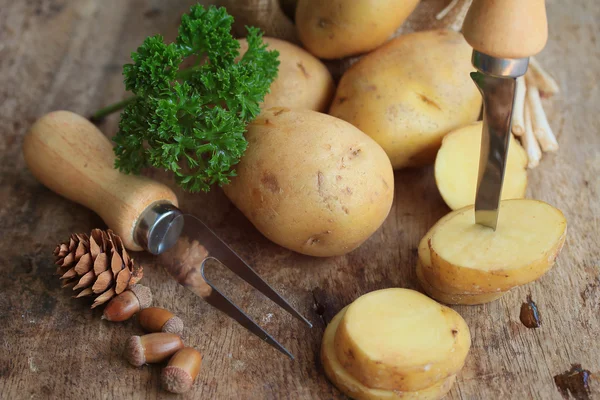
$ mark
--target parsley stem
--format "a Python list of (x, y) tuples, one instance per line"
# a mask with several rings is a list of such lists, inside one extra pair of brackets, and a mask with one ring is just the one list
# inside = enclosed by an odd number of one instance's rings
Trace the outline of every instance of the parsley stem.
[[(91, 122), (96, 123), (101, 121), (107, 116), (124, 108), (132, 102), (138, 97), (136, 96), (132, 96), (121, 101), (114, 103), (99, 110), (90, 116), (89, 118)], [(178, 72), (177, 79), (181, 79), (184, 80), (188, 77), (194, 74), (198, 69), (194, 67), (184, 69)]]
[(190, 68), (183, 69), (178, 72), (177, 75), (177, 79), (185, 81), (188, 78), (192, 76), (197, 72), (198, 68), (194, 67), (190, 67)]
[(90, 116), (90, 121), (94, 122), (99, 122), (107, 116), (126, 107), (129, 104), (135, 100), (138, 96), (133, 96), (112, 104), (99, 110)]

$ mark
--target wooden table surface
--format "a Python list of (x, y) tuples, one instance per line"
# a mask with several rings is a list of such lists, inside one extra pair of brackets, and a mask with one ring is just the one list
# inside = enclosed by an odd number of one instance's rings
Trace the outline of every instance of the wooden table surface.
[[(51, 110), (66, 109), (85, 114), (124, 96), (120, 67), (148, 34), (161, 33), (170, 40), (175, 36), (179, 17), (194, 0), (129, 0), (0, 0), (0, 399), (109, 398), (155, 399), (172, 397), (159, 388), (159, 366), (131, 367), (120, 357), (125, 339), (141, 331), (134, 321), (116, 324), (100, 320), (100, 310), (90, 311), (87, 301), (71, 299), (68, 289), (62, 290), (53, 265), (52, 249), (73, 232), (86, 232), (105, 225), (94, 213), (54, 194), (37, 182), (26, 169), (21, 153), (22, 137), (37, 117)], [(600, 372), (600, 241), (599, 237), (600, 193), (600, 9), (594, 0), (571, 2), (548, 0), (551, 39), (539, 58), (558, 80), (563, 92), (546, 104), (550, 120), (560, 141), (560, 152), (545, 157), (539, 167), (529, 173), (528, 197), (544, 200), (564, 210), (570, 226), (566, 245), (554, 268), (537, 282), (514, 290), (499, 300), (488, 305), (454, 307), (466, 320), (474, 337), (471, 352), (448, 399), (562, 399), (553, 377), (578, 364), (593, 374)], [(386, 223), (359, 249), (343, 257), (320, 259), (295, 254), (266, 241), (217, 188), (207, 195), (190, 195), (178, 191), (182, 207), (203, 219), (316, 325), (310, 331), (238, 280), (228, 282), (226, 291), (298, 357), (292, 362), (176, 284), (145, 253), (134, 256), (145, 267), (144, 283), (153, 289), (157, 305), (168, 307), (186, 322), (185, 341), (204, 353), (202, 372), (194, 388), (181, 398), (222, 399), (333, 399), (344, 398), (325, 378), (317, 356), (324, 327), (334, 314), (361, 294), (391, 286), (417, 288), (414, 270), (418, 240), (434, 222), (448, 211), (437, 192), (431, 168), (396, 172), (396, 200)], [(537, 304), (544, 322), (540, 329), (527, 329), (519, 320), (520, 307), (529, 294)], [(106, 135), (113, 136), (119, 117), (113, 116), (100, 126)], [(161, 173), (148, 174), (173, 186), (172, 181)], [(591, 399), (600, 397), (593, 378)]]

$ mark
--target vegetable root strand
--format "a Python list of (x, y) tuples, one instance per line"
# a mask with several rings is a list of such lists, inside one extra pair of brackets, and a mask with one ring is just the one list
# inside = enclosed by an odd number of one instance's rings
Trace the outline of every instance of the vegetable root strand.
[(549, 124), (545, 113), (543, 109), (538, 88), (529, 84), (527, 91), (527, 101), (530, 112), (531, 122), (533, 127), (533, 131), (541, 147), (544, 152), (552, 152), (558, 150), (558, 144)]
[(557, 83), (543, 68), (538, 61), (532, 57), (530, 60), (529, 69), (525, 76), (517, 79), (511, 131), (515, 136), (519, 137), (528, 155), (528, 168), (534, 168), (540, 163), (542, 152), (555, 152), (560, 148), (549, 123), (541, 101), (542, 95), (549, 96), (559, 93), (560, 89)]
[(530, 75), (531, 79), (535, 81), (535, 85), (536, 85), (540, 92), (547, 96), (551, 96), (561, 92), (557, 82), (555, 81), (534, 57), (530, 57), (530, 71), (531, 71)]
[[(465, 0), (459, 5), (455, 4), (452, 8), (458, 8), (455, 18), (454, 22), (447, 27), (450, 29), (459, 32), (461, 30), (469, 8), (473, 0)], [(449, 7), (453, 4), (451, 3)]]
[(523, 77), (519, 77), (516, 82), (515, 98), (514, 105), (512, 121), (512, 133), (517, 136), (521, 137), (525, 132), (524, 114), (525, 108), (526, 87), (525, 78)]
[(526, 104), (524, 110), (524, 119), (525, 131), (523, 136), (521, 137), (522, 143), (527, 153), (528, 159), (528, 168), (535, 168), (539, 163), (541, 159), (541, 150), (534, 134), (532, 124), (530, 112), (530, 108), (528, 104)]
[(460, 0), (452, 0), (445, 8), (436, 15), (436, 20), (440, 20), (444, 18), (456, 7)]

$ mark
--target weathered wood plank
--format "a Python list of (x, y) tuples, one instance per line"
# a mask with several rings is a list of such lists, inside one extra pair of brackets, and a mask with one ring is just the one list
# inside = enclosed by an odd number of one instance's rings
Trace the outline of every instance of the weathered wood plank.
[[(38, 184), (26, 170), (20, 151), (22, 136), (35, 119), (47, 111), (64, 108), (85, 114), (124, 96), (120, 69), (130, 53), (149, 34), (159, 33), (173, 39), (180, 16), (194, 1), (122, 0), (0, 0), (0, 247), (0, 398), (119, 398), (154, 399), (170, 397), (158, 387), (159, 367), (130, 368), (120, 355), (125, 338), (141, 331), (133, 321), (115, 325), (99, 320), (100, 311), (88, 311), (85, 301), (72, 300), (54, 275), (51, 253), (56, 243), (74, 232), (85, 232), (104, 223), (90, 211), (62, 199)], [(490, 305), (455, 308), (466, 318), (473, 336), (473, 349), (449, 399), (562, 399), (552, 379), (576, 363), (593, 372), (600, 372), (600, 279), (599, 202), (600, 190), (600, 89), (599, 9), (592, 0), (571, 3), (549, 0), (550, 42), (539, 58), (560, 82), (562, 94), (548, 103), (550, 122), (559, 137), (561, 152), (544, 158), (540, 167), (530, 173), (529, 196), (550, 202), (564, 210), (570, 223), (568, 241), (556, 267), (538, 282), (516, 290)], [(414, 272), (417, 244), (423, 232), (448, 210), (438, 195), (430, 169), (396, 172), (396, 197), (392, 213), (379, 231), (359, 249), (344, 257), (318, 259), (294, 254), (265, 240), (218, 189), (207, 195), (189, 195), (178, 191), (183, 208), (200, 216), (316, 324), (310, 331), (235, 278), (226, 283), (226, 291), (298, 357), (291, 362), (170, 280), (148, 255), (134, 254), (145, 267), (145, 283), (154, 289), (157, 304), (167, 307), (185, 319), (187, 343), (200, 349), (205, 355), (203, 370), (193, 390), (182, 398), (233, 399), (330, 399), (343, 397), (326, 380), (317, 359), (323, 327), (338, 310), (364, 292), (391, 286), (417, 288)], [(519, 309), (529, 293), (542, 313), (543, 325), (537, 330), (526, 329), (519, 321)], [(100, 128), (110, 136), (116, 131), (117, 116), (109, 118)], [(150, 171), (151, 176), (173, 185), (166, 175)], [(214, 274), (224, 281), (229, 276), (218, 269)]]

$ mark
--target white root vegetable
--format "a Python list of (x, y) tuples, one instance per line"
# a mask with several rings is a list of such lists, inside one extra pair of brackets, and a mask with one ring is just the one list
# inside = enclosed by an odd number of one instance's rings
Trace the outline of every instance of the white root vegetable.
[(444, 18), (456, 7), (460, 0), (452, 0), (445, 8), (436, 15), (436, 20), (440, 20)]
[(527, 103), (529, 108), (533, 132), (544, 152), (552, 152), (558, 150), (558, 144), (556, 139), (549, 124), (541, 102), (539, 91), (537, 87), (533, 85), (528, 85), (527, 90)]
[(530, 77), (535, 81), (535, 85), (544, 95), (551, 96), (561, 92), (557, 82), (545, 71), (539, 62), (533, 57), (530, 57), (529, 65)]
[(459, 32), (461, 31), (461, 30), (469, 8), (472, 2), (471, 0), (465, 0), (460, 6), (460, 8), (456, 15), (455, 19), (453, 23), (449, 25), (449, 29)]
[(559, 92), (559, 87), (557, 83), (542, 67), (539, 62), (532, 57), (529, 62), (529, 68), (525, 76), (517, 78), (511, 130), (514, 135), (519, 137), (528, 154), (528, 168), (534, 168), (540, 163), (542, 152), (556, 152), (559, 147), (557, 140), (551, 128), (541, 102), (541, 95), (551, 96)]
[(519, 77), (516, 81), (515, 97), (512, 120), (512, 133), (516, 136), (521, 136), (525, 133), (524, 114), (526, 91), (526, 85), (524, 77)]
[(439, 21), (447, 17), (450, 13), (454, 12), (454, 20), (448, 25), (448, 29), (456, 31), (460, 31), (469, 8), (473, 0), (463, 0), (461, 3), (461, 0), (452, 0), (449, 4), (434, 17)]
[(539, 163), (541, 159), (541, 150), (534, 134), (531, 120), (530, 109), (526, 103), (524, 113), (525, 132), (521, 139), (522, 143), (527, 153), (528, 157), (528, 168), (535, 168)]

